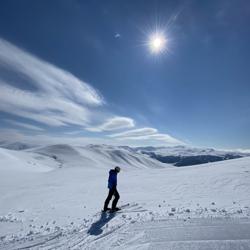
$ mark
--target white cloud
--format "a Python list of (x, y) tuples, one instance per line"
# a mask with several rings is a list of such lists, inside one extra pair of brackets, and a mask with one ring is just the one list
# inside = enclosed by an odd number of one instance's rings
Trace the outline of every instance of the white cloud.
[(152, 138), (146, 136), (143, 138), (137, 139), (140, 137), (130, 138), (113, 138), (93, 137), (69, 135), (61, 135), (63, 134), (58, 135), (46, 133), (38, 134), (25, 134), (17, 130), (9, 129), (2, 129), (0, 132), (0, 137), (2, 141), (14, 142), (18, 141), (18, 142), (34, 144), (35, 145), (61, 144), (79, 145), (96, 144), (118, 145), (137, 146), (171, 146), (178, 145), (184, 143), (173, 143), (173, 141), (168, 138), (164, 140), (164, 136), (161, 137), (161, 140)]
[(15, 142), (19, 142), (37, 145), (59, 144), (81, 145), (94, 144), (101, 144), (120, 145), (120, 142), (106, 138), (89, 137), (85, 136), (77, 136), (71, 135), (64, 133), (65, 135), (61, 134), (59, 135), (46, 133), (38, 134), (24, 134), (24, 132), (20, 132), (19, 130), (13, 129), (1, 129), (0, 132), (0, 142), (5, 141), (11, 143)]
[(120, 39), (121, 35), (120, 33), (115, 33), (115, 36), (114, 37), (118, 39), (119, 37)]
[(135, 126), (134, 121), (133, 119), (126, 117), (114, 117), (107, 120), (107, 121), (102, 124), (98, 126), (91, 127), (85, 128), (89, 131), (95, 132), (110, 131), (121, 129), (125, 129), (134, 127)]
[(183, 142), (167, 134), (164, 134), (158, 133), (158, 130), (154, 128), (139, 128), (141, 129), (136, 129), (123, 132), (114, 134), (108, 135), (108, 137), (115, 138), (118, 140), (122, 141), (127, 140), (127, 141), (132, 140), (139, 140), (148, 141), (152, 143), (153, 144), (157, 141), (170, 145), (177, 145), (184, 144)]
[[(0, 111), (8, 113), (54, 127), (76, 125), (87, 130), (93, 132), (113, 131), (125, 129), (130, 129), (135, 127), (135, 121), (128, 117), (115, 116), (106, 120), (107, 114), (98, 108), (104, 105), (104, 100), (97, 90), (65, 70), (59, 68), (19, 48), (0, 38), (0, 69), (14, 75), (17, 79), (14, 85), (0, 74)], [(79, 137), (77, 141), (95, 142), (118, 143), (122, 142), (127, 145), (137, 144), (141, 140), (144, 146), (147, 140), (149, 144), (166, 143), (176, 143), (181, 142), (167, 134), (161, 134), (154, 128), (140, 128), (109, 135), (109, 137), (103, 138)], [(21, 138), (28, 138), (31, 140), (38, 140), (43, 139), (49, 140), (50, 136), (46, 136), (38, 135), (33, 137), (9, 130), (7, 135), (11, 137), (12, 131), (14, 137)], [(34, 126), (29, 123), (9, 121), (9, 124), (39, 131), (41, 128)], [(76, 140), (76, 138), (63, 138), (54, 136), (55, 140), (60, 138), (66, 142), (71, 142)], [(101, 118), (105, 121), (99, 125), (91, 125)], [(22, 86), (18, 80), (27, 81), (28, 85)]]
[(136, 129), (123, 132), (109, 135), (108, 136), (113, 138), (118, 137), (131, 137), (144, 136), (153, 134), (157, 133), (157, 129), (153, 128), (139, 128), (141, 129)]
[(134, 136), (122, 138), (117, 138), (120, 140), (126, 139), (127, 140), (136, 140), (153, 141), (151, 142), (159, 141), (163, 143), (165, 143), (165, 145), (181, 145), (185, 144), (185, 143), (167, 134), (162, 134), (158, 133), (156, 134), (141, 136)]
[(6, 119), (4, 120), (10, 124), (15, 125), (13, 126), (18, 126), (28, 129), (39, 131), (44, 131), (44, 129), (37, 126), (31, 125), (32, 124), (28, 124), (21, 122), (14, 121), (12, 120)]
[(16, 74), (21, 78), (25, 78), (35, 90), (25, 90), (21, 88), (10, 86), (4, 79), (0, 79), (0, 110), (5, 112), (14, 114), (53, 126), (58, 126), (67, 125), (68, 123), (82, 125), (87, 125), (90, 120), (90, 109), (104, 104), (104, 100), (97, 91), (88, 84), (82, 81), (70, 73), (40, 59), (0, 38), (0, 67)]

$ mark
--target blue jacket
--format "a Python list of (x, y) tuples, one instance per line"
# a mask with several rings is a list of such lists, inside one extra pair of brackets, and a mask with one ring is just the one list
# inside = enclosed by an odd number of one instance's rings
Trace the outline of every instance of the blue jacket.
[(112, 168), (109, 172), (108, 187), (110, 189), (111, 189), (117, 186), (117, 172), (113, 169)]

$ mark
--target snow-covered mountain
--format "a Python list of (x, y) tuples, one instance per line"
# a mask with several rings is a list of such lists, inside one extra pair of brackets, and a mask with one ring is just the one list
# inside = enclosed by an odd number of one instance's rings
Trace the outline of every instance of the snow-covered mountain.
[(185, 156), (189, 156), (208, 155), (210, 154), (219, 156), (221, 155), (225, 155), (227, 153), (235, 154), (239, 155), (246, 156), (246, 153), (238, 151), (220, 150), (215, 149), (211, 148), (201, 148), (179, 145), (180, 146), (164, 147), (138, 147), (134, 148), (138, 151), (149, 152), (154, 152), (158, 154), (167, 155), (179, 156), (177, 155)]
[(243, 157), (250, 156), (250, 153), (245, 153), (238, 151), (233, 151), (217, 150), (210, 148), (199, 148), (183, 146), (176, 146), (172, 147), (139, 147), (135, 148), (136, 151), (150, 156), (151, 158), (156, 159), (164, 163), (172, 164), (175, 166), (187, 166), (200, 164), (219, 161), (239, 158)]
[(100, 168), (107, 169), (114, 167), (117, 165), (121, 166), (126, 172), (127, 169), (148, 168), (160, 168), (171, 167), (171, 165), (162, 163), (146, 155), (136, 151), (129, 148), (117, 147), (118, 146), (100, 145), (74, 146), (64, 144), (60, 144), (44, 146), (29, 146), (24, 146), (22, 151), (19, 146), (17, 150), (16, 145), (22, 145), (17, 143), (12, 144), (8, 144), (8, 149), (12, 145), (14, 145), (14, 150), (7, 150), (2, 149), (1, 154), (9, 155), (12, 161), (14, 155), (18, 160), (20, 165), (22, 165), (24, 159), (27, 162), (26, 158), (32, 164), (40, 164), (40, 162), (49, 161), (49, 162), (53, 161), (56, 163), (52, 166), (55, 168), (70, 167), (96, 168)]
[(118, 146), (104, 145), (106, 144), (96, 145), (92, 144), (84, 146), (74, 146), (63, 144), (44, 146), (39, 147), (31, 144), (19, 142), (0, 142), (0, 147), (15, 150), (24, 150), (34, 152), (42, 155), (46, 155), (56, 159), (62, 166), (64, 162), (71, 166), (78, 165), (82, 162), (87, 163), (88, 166), (97, 166), (101, 161), (101, 165), (110, 166), (110, 165), (119, 164), (129, 167), (140, 167), (144, 168), (146, 166), (164, 167), (164, 164), (159, 164), (159, 162), (169, 165), (180, 166), (187, 166), (232, 159), (250, 156), (250, 153), (235, 151), (218, 150), (211, 148), (198, 148), (187, 146), (157, 147), (140, 147)]

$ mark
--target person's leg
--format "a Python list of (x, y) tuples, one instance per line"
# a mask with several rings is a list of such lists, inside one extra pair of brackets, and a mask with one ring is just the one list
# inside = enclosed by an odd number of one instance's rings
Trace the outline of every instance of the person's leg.
[(113, 195), (115, 191), (114, 187), (113, 189), (109, 189), (109, 193), (105, 201), (104, 206), (104, 211), (107, 210), (108, 206), (109, 203), (112, 198)]
[(112, 209), (115, 209), (118, 201), (120, 197), (120, 196), (116, 188), (115, 187), (114, 194), (115, 197), (112, 203)]

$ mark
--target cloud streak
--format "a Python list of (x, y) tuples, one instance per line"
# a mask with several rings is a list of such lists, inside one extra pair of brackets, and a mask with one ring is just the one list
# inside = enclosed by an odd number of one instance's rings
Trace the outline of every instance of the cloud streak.
[[(4, 120), (11, 125), (35, 131), (39, 134), (32, 138), (28, 135), (11, 130), (6, 131), (9, 137), (12, 132), (17, 137), (28, 138), (32, 140), (44, 138), (49, 141), (50, 135), (38, 133), (44, 130), (38, 126), (34, 126), (32, 122), (37, 122), (52, 127), (67, 127), (69, 137), (75, 135), (74, 131), (68, 131), (74, 125), (78, 126), (77, 131), (102, 132), (110, 132), (114, 133), (104, 137), (94, 138), (92, 136), (91, 140), (103, 142), (118, 143), (122, 142), (128, 145), (132, 141), (136, 143), (138, 141), (147, 142), (157, 142), (171, 144), (180, 144), (180, 141), (166, 134), (161, 134), (154, 128), (141, 128), (120, 132), (122, 130), (135, 128), (135, 122), (132, 118), (114, 115), (110, 118), (110, 113), (105, 112), (103, 108), (105, 103), (104, 99), (99, 92), (90, 85), (76, 77), (71, 73), (41, 59), (23, 50), (0, 38), (0, 71), (6, 74), (0, 74), (0, 111), (20, 117), (24, 118), (21, 123), (17, 118), (15, 121), (6, 119)], [(81, 132), (79, 132), (79, 143), (81, 140), (88, 141), (91, 137), (80, 137)], [(15, 83), (5, 76), (9, 74), (12, 77), (16, 77)], [(67, 141), (76, 140), (76, 138), (63, 138)], [(53, 139), (57, 140), (60, 136), (55, 135)], [(117, 130), (119, 133), (112, 132)], [(98, 120), (100, 124), (96, 124)]]
[(32, 90), (25, 90), (20, 87), (16, 87), (12, 86), (3, 79), (0, 79), (0, 110), (43, 123), (52, 126), (60, 126), (70, 124), (87, 125), (90, 120), (91, 114), (88, 109), (103, 105), (104, 101), (101, 95), (92, 87), (88, 84), (82, 81), (70, 73), (51, 64), (40, 59), (0, 38), (0, 66), (2, 70), (6, 69), (24, 79), (31, 84)]
[(184, 144), (183, 142), (167, 134), (164, 134), (158, 133), (158, 130), (154, 128), (141, 128), (139, 129), (129, 130), (124, 132), (108, 135), (108, 137), (115, 138), (118, 140), (124, 141), (125, 140), (133, 140), (142, 141), (140, 140), (147, 141), (157, 141), (170, 145), (177, 145)]
[(142, 128), (138, 129), (130, 130), (123, 132), (109, 135), (109, 137), (115, 138), (120, 137), (134, 137), (150, 135), (157, 133), (157, 130), (153, 128)]
[(44, 129), (37, 126), (36, 126), (29, 124), (15, 121), (7, 119), (3, 120), (5, 121), (12, 125), (25, 128), (31, 130), (29, 129), (39, 131), (44, 131)]
[(106, 137), (91, 137), (79, 135), (75, 136), (71, 134), (67, 133), (62, 134), (58, 135), (54, 134), (46, 134), (42, 133), (35, 135), (30, 135), (30, 133), (26, 134), (20, 132), (20, 131), (13, 129), (2, 129), (0, 132), (0, 136), (1, 140), (11, 142), (15, 142), (17, 141), (25, 143), (38, 145), (58, 144), (62, 144), (79, 145), (96, 144), (118, 145), (139, 146), (172, 146), (177, 144), (172, 141), (172, 144), (168, 137), (168, 142), (163, 138), (167, 135), (162, 136), (161, 140), (156, 140), (155, 138), (151, 138), (146, 136), (142, 139), (137, 139), (140, 137), (134, 138), (123, 138), (117, 139)]
[(118, 138), (120, 140), (126, 139), (127, 140), (135, 140), (154, 141), (158, 141), (164, 143), (166, 145), (184, 145), (185, 143), (167, 134), (164, 134), (158, 133), (156, 134), (141, 136), (132, 137)]
[(126, 129), (131, 128), (135, 126), (134, 120), (130, 118), (126, 117), (114, 117), (107, 120), (107, 121), (100, 125), (98, 126), (85, 128), (89, 131), (96, 132), (108, 131), (112, 131), (120, 129)]

